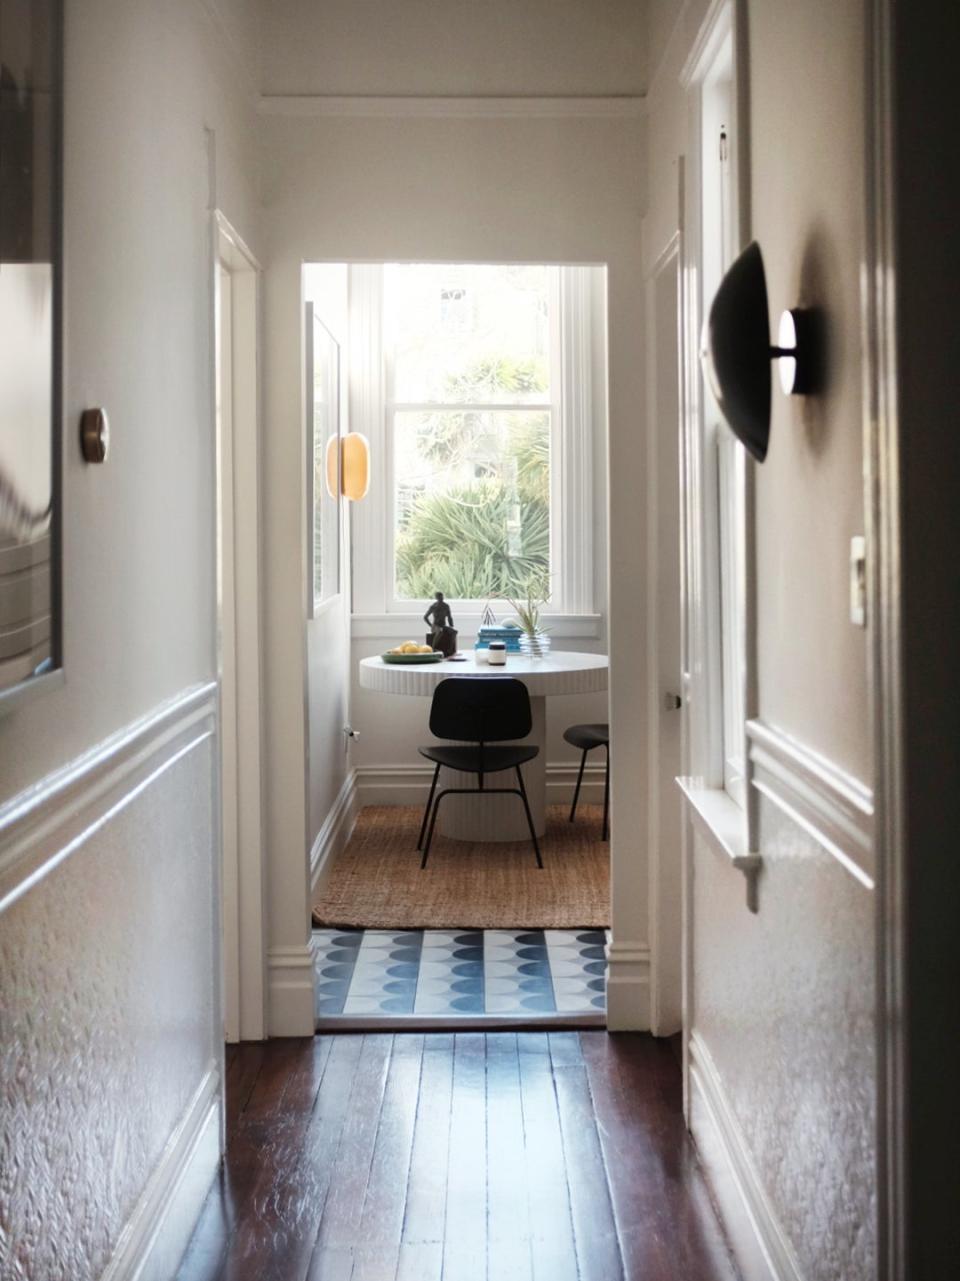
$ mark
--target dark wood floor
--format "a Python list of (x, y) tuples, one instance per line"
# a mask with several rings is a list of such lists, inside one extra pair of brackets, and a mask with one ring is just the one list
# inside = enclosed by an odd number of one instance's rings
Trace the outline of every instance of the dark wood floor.
[(500, 1281), (736, 1281), (734, 1270), (681, 1115), (679, 1068), (669, 1046), (648, 1036), (594, 1032), (342, 1035), (238, 1046), (228, 1053), (228, 1150), (223, 1175), (210, 1193), (178, 1281)]

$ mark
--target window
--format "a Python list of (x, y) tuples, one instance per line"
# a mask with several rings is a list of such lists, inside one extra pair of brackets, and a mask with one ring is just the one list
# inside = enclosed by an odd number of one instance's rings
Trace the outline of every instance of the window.
[(393, 463), (393, 596), (398, 601), (418, 601), (442, 590), (447, 598), (471, 601), (519, 596), (532, 583), (549, 593), (552, 568), (550, 538), (552, 422), (550, 316), (558, 269), (541, 266), (479, 266), (458, 268), (456, 285), (444, 266), (390, 265), (385, 268), (383, 309), (387, 379), (387, 435)]
[(516, 598), (532, 585), (549, 595), (551, 613), (592, 612), (592, 412), (591, 389), (596, 352), (590, 324), (595, 295), (602, 300), (603, 269), (545, 265), (385, 264), (351, 267), (351, 401), (382, 465), (378, 491), (354, 515), (354, 613), (369, 615), (394, 612), (414, 615), (439, 590), (465, 614), (479, 613), (487, 601)]
[[(746, 459), (744, 449), (729, 430), (704, 379), (704, 473), (713, 495), (707, 500), (712, 513), (714, 601), (713, 653), (710, 658), (713, 692), (718, 705), (714, 747), (717, 781), (739, 805), (744, 803), (745, 755), (745, 562)], [(735, 172), (733, 150), (735, 139), (732, 36), (728, 35), (722, 43), (703, 82), (701, 97), (701, 236), (704, 312), (737, 252)]]

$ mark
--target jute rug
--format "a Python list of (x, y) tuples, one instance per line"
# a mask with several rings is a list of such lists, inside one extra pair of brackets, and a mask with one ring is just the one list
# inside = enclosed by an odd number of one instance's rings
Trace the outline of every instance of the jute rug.
[(313, 907), (313, 920), (317, 926), (385, 929), (430, 928), (461, 928), (484, 929), (606, 927), (609, 923), (609, 845), (600, 841), (602, 807), (582, 804), (574, 824), (568, 823), (566, 806), (550, 806), (547, 810), (547, 831), (540, 844), (545, 868), (537, 870), (531, 843), (468, 843), (435, 836), (426, 870), (421, 872), (416, 844), (422, 811), (415, 807), (377, 806), (362, 809), (349, 843), (334, 866)]

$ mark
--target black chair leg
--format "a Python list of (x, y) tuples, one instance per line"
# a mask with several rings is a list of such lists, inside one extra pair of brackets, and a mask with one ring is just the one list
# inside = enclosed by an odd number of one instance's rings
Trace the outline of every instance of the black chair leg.
[(537, 865), (539, 869), (544, 868), (539, 845), (525, 788), (522, 772), (519, 766), (516, 766), (516, 772), (519, 784), (519, 788), (527, 819), (531, 837), (535, 851)]
[(582, 755), (572, 804), (569, 817), (570, 822), (574, 822), (580, 792), (586, 763), (587, 759), (588, 749), (583, 749)]
[(428, 820), (433, 802), (441, 767), (437, 762), (432, 781), (428, 799), (424, 813), (418, 838), (417, 847), (418, 851), (422, 848)]
[(602, 840), (606, 842), (609, 838), (609, 805), (610, 783), (610, 753), (609, 744), (606, 745), (606, 762), (604, 792), (604, 804), (602, 834)]
[(432, 842), (436, 820), (440, 802), (449, 792), (443, 790), (436, 799), (434, 803), (427, 833), (426, 843), (424, 847), (420, 866), (423, 871), (426, 866)]

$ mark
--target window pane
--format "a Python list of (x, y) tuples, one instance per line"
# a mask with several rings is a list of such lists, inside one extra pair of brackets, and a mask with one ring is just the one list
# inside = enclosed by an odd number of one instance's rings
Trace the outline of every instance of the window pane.
[(532, 580), (545, 587), (549, 577), (550, 416), (549, 412), (455, 411), (397, 412), (394, 416), (394, 465), (396, 594), (399, 599), (427, 599), (440, 590), (450, 599), (481, 599), (519, 595)]
[(414, 265), (386, 265), (384, 281), (384, 312), (387, 347), (393, 354), (393, 401), (398, 404), (446, 403), (495, 404), (546, 403), (549, 399), (549, 285), (552, 268), (541, 265)]

